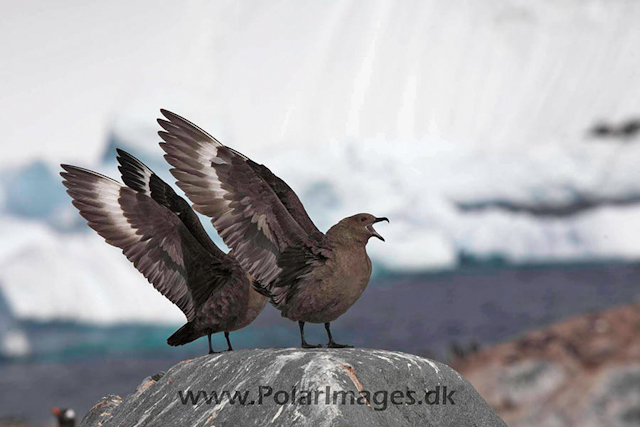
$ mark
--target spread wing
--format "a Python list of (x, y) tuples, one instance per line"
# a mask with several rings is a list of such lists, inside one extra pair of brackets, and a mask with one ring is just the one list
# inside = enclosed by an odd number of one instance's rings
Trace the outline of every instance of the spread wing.
[[(192, 202), (195, 210), (212, 218), (213, 224), (227, 245), (231, 248), (245, 270), (264, 286), (270, 285), (287, 266), (282, 264), (282, 254), (286, 251), (302, 251), (313, 257), (323, 258), (327, 250), (324, 235), (318, 231), (304, 211), (297, 208), (303, 206), (289, 187), (266, 168), (253, 162), (245, 156), (225, 146), (197, 126), (170, 112), (161, 110), (168, 120), (157, 120), (163, 129), (159, 134), (164, 141), (161, 146), (166, 153), (165, 158), (174, 168), (170, 170), (178, 181), (178, 185)], [(307, 218), (301, 223), (297, 222), (296, 218)]]
[(266, 166), (257, 163), (245, 157), (247, 164), (267, 183), (294, 220), (298, 223), (309, 236), (313, 236), (319, 238), (322, 233), (317, 228), (308, 215), (300, 200), (293, 190), (281, 179), (270, 171)]
[[(61, 165), (65, 171), (61, 173), (68, 193), (73, 199), (73, 203), (91, 227), (110, 244), (122, 249), (123, 253), (156, 289), (181, 309), (189, 322), (195, 318), (195, 307), (199, 301), (207, 298), (214, 289), (228, 279), (229, 273), (221, 261), (216, 260), (197, 243), (177, 216), (144, 194), (135, 191), (107, 177), (85, 169), (67, 165)], [(207, 269), (209, 274), (196, 280), (190, 280), (188, 271), (195, 264), (203, 262), (203, 258), (219, 268), (213, 271)]]
[(117, 160), (120, 165), (118, 168), (121, 173), (123, 181), (127, 186), (150, 197), (160, 205), (165, 207), (177, 215), (190, 232), (201, 245), (216, 257), (224, 257), (224, 253), (215, 244), (211, 239), (205, 230), (196, 214), (187, 201), (175, 193), (173, 189), (148, 167), (134, 156), (121, 149), (117, 149)]

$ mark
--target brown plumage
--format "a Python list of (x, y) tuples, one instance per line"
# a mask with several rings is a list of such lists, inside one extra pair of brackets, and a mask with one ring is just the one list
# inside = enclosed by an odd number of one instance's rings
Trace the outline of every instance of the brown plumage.
[(213, 243), (189, 205), (147, 167), (128, 153), (119, 150), (120, 169), (127, 186), (100, 174), (73, 166), (63, 165), (63, 182), (76, 207), (91, 227), (110, 244), (123, 250), (125, 255), (156, 289), (181, 309), (187, 318), (187, 323), (166, 340), (171, 345), (183, 345), (205, 335), (209, 336), (209, 353), (212, 353), (211, 334), (224, 331), (230, 351), (232, 349), (228, 333), (246, 326), (261, 312), (266, 300), (252, 289), (250, 277), (232, 255), (225, 254)]
[(233, 251), (240, 264), (256, 279), (255, 287), (270, 298), (271, 303), (286, 317), (299, 323), (303, 347), (309, 347), (304, 338), (304, 322), (324, 323), (328, 334), (330, 347), (342, 347), (333, 341), (330, 330), (330, 323), (344, 313), (360, 296), (368, 284), (371, 272), (371, 263), (365, 248), (370, 237), (374, 236), (384, 240), (373, 228), (373, 224), (388, 219), (366, 214), (359, 214), (343, 219), (324, 234), (317, 229), (307, 214), (299, 199), (290, 187), (268, 169), (221, 143), (194, 124), (168, 111), (160, 110), (167, 120), (157, 120), (163, 129), (159, 134), (164, 141), (161, 145), (166, 153), (165, 158), (173, 167), (171, 172), (177, 180), (177, 184), (192, 202), (195, 210), (212, 218), (212, 223), (225, 242)]
[[(152, 198), (159, 204), (167, 208), (176, 214), (199, 243), (215, 257), (225, 256), (223, 252), (215, 245), (205, 230), (197, 216), (187, 201), (175, 193), (173, 189), (142, 162), (130, 154), (120, 149), (116, 149), (119, 166), (123, 181), (127, 186)], [(232, 347), (229, 338), (229, 333), (243, 328), (253, 322), (266, 306), (267, 298), (258, 292), (253, 286), (249, 286), (250, 292), (248, 307), (243, 317), (232, 329), (225, 331), (225, 335), (229, 351)], [(237, 263), (231, 251), (227, 256), (230, 262)], [(253, 282), (251, 276), (247, 274), (249, 281)]]

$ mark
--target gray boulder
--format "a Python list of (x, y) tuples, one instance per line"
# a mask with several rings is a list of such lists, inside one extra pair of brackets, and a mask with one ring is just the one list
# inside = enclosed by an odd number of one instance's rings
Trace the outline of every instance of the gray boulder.
[(166, 372), (147, 378), (132, 394), (121, 401), (111, 397), (95, 406), (82, 420), (81, 427), (140, 426), (281, 426), (299, 425), (322, 426), (507, 426), (464, 378), (444, 364), (404, 353), (365, 349), (316, 349), (310, 350), (289, 348), (245, 350), (204, 356), (178, 363)]

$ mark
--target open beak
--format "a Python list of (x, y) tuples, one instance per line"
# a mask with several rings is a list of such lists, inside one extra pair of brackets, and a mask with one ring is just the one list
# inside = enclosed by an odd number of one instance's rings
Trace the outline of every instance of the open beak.
[[(371, 232), (372, 236), (374, 236), (378, 238), (382, 241), (384, 242), (386, 240), (373, 228), (373, 224), (367, 225), (367, 229)], [(389, 222), (388, 218), (384, 217), (380, 217), (375, 219), (374, 224), (382, 221), (386, 221)]]

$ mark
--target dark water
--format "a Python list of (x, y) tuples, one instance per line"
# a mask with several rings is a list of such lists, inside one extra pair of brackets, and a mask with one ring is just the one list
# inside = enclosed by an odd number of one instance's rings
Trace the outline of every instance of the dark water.
[[(404, 351), (446, 360), (451, 342), (466, 344), (474, 340), (486, 345), (511, 338), (527, 330), (541, 327), (567, 317), (636, 301), (640, 293), (640, 264), (613, 263), (596, 265), (549, 266), (512, 268), (480, 266), (468, 266), (456, 271), (436, 274), (396, 275), (376, 279), (350, 311), (332, 325), (335, 340), (359, 346)], [(24, 416), (38, 422), (51, 421), (47, 408), (54, 405), (72, 407), (83, 415), (98, 399), (107, 394), (127, 395), (147, 376), (168, 368), (180, 360), (206, 353), (206, 338), (180, 348), (167, 347), (164, 340), (178, 327), (127, 325), (103, 328), (64, 323), (48, 324), (24, 323), (35, 353), (27, 360), (0, 361), (0, 417), (9, 415)], [(279, 313), (269, 306), (251, 327), (231, 335), (235, 348), (298, 346), (299, 341), (297, 325), (280, 317)], [(323, 326), (309, 324), (306, 331), (308, 342), (327, 342)], [(214, 345), (221, 350), (226, 348), (222, 336), (214, 338)]]

